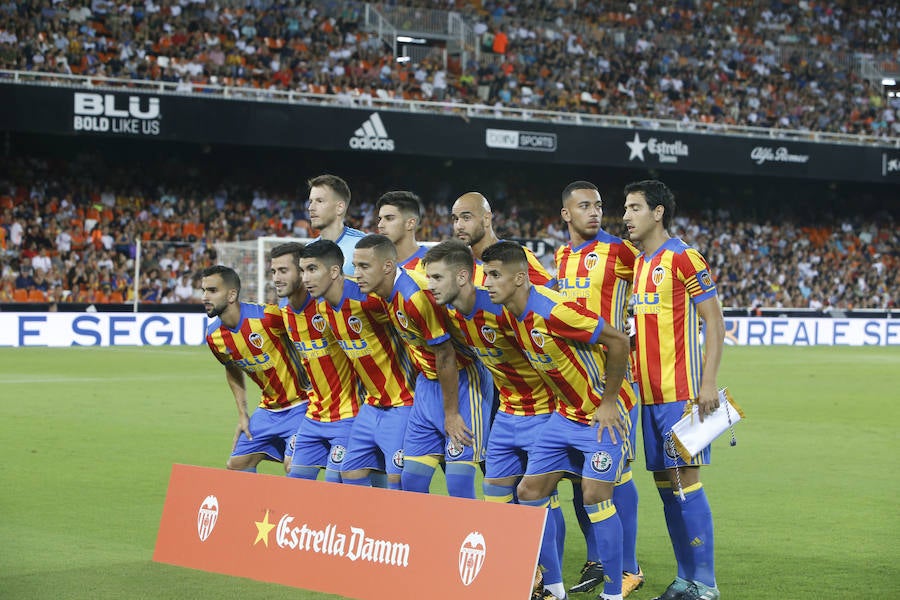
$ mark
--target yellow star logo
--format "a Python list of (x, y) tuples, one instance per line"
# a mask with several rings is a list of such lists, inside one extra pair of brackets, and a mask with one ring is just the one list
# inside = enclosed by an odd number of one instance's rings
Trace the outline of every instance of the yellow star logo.
[(269, 533), (275, 526), (275, 524), (268, 521), (269, 515), (269, 511), (267, 510), (262, 522), (255, 522), (258, 532), (254, 542), (254, 546), (262, 540), (268, 548), (268, 537)]

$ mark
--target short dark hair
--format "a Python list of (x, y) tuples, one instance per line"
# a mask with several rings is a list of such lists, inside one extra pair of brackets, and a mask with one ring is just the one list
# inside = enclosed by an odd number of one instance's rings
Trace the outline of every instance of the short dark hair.
[(526, 270), (528, 269), (528, 260), (524, 249), (519, 243), (508, 241), (500, 241), (486, 248), (482, 254), (482, 263), (497, 261), (505, 265), (514, 265)]
[(564, 205), (566, 201), (575, 191), (584, 189), (596, 191), (599, 193), (597, 186), (587, 181), (579, 180), (580, 181), (575, 181), (566, 186), (562, 193), (562, 201)]
[(343, 266), (345, 259), (340, 246), (333, 241), (322, 239), (306, 245), (303, 251), (300, 258), (315, 259), (321, 261), (325, 266), (329, 268), (333, 266)]
[(624, 194), (626, 197), (630, 194), (635, 193), (642, 193), (647, 203), (648, 207), (652, 210), (659, 206), (664, 206), (663, 223), (664, 228), (669, 228), (676, 212), (676, 204), (674, 195), (671, 191), (663, 182), (656, 180), (643, 180), (627, 184), (624, 189)]
[(357, 249), (373, 249), (376, 255), (383, 259), (388, 258), (395, 261), (397, 260), (397, 252), (395, 247), (388, 237), (380, 234), (368, 234), (359, 240), (356, 246)]
[(400, 212), (409, 217), (415, 217), (418, 225), (421, 219), (423, 213), (421, 200), (418, 195), (410, 191), (389, 191), (382, 195), (376, 203), (376, 214), (383, 205), (396, 206)]
[(201, 277), (207, 277), (215, 275), (219, 275), (222, 279), (225, 286), (229, 289), (236, 289), (239, 295), (241, 288), (241, 282), (238, 273), (232, 268), (222, 265), (216, 265), (205, 268), (201, 273)]
[(442, 261), (454, 269), (467, 269), (471, 279), (474, 272), (474, 256), (469, 246), (465, 243), (458, 239), (449, 239), (433, 246), (426, 253), (422, 260), (423, 264), (427, 265), (431, 263)]
[(345, 180), (338, 176), (329, 174), (322, 174), (308, 180), (307, 184), (309, 188), (322, 186), (329, 187), (348, 207), (351, 200), (351, 194), (349, 186)]
[(298, 242), (286, 242), (273, 247), (270, 253), (270, 260), (286, 255), (292, 255), (294, 264), (299, 264), (299, 260), (305, 247), (305, 244)]

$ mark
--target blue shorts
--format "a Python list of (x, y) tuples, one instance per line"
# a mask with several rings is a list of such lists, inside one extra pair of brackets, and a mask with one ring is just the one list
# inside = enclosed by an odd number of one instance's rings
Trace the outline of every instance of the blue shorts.
[(381, 408), (365, 403), (361, 408), (352, 426), (347, 444), (347, 453), (340, 471), (350, 471), (362, 469), (371, 469), (393, 474), (402, 473), (404, 449), (403, 442), (412, 408), (408, 406), (402, 407)]
[(489, 418), (494, 395), (492, 376), (480, 362), (476, 362), (459, 371), (458, 393), (460, 398), (459, 411), (465, 423), (473, 433), (473, 446), (467, 446), (453, 443), (447, 438), (444, 425), (443, 397), (440, 384), (437, 380), (430, 380), (420, 373), (415, 383), (415, 398), (404, 444), (406, 456), (442, 455), (447, 462), (461, 461), (478, 462), (484, 460), (489, 431)]
[(598, 428), (567, 419), (558, 413), (553, 413), (539, 432), (539, 440), (529, 453), (526, 475), (541, 475), (549, 473), (560, 472), (611, 483), (618, 481), (624, 468), (628, 453), (628, 443), (619, 442), (615, 444), (610, 441), (608, 432), (604, 432), (602, 441), (597, 440)]
[(513, 415), (502, 412), (498, 412), (491, 427), (486, 457), (486, 478), (500, 478), (525, 475), (529, 449), (539, 440), (539, 432), (552, 413), (529, 416)]
[(351, 417), (332, 422), (321, 422), (305, 417), (298, 430), (293, 441), (292, 465), (308, 467), (324, 467), (331, 470), (340, 471), (344, 460), (351, 429), (355, 418)]
[(286, 449), (304, 419), (308, 403), (303, 402), (290, 408), (279, 411), (274, 411), (258, 408), (251, 414), (249, 421), (249, 429), (253, 439), (249, 441), (242, 431), (233, 450), (231, 456), (244, 456), (259, 453), (265, 453), (266, 459), (283, 463)]
[(710, 464), (710, 447), (708, 446), (688, 462), (684, 461), (669, 442), (669, 434), (673, 425), (679, 421), (685, 413), (688, 401), (680, 401), (655, 405), (643, 405), (641, 418), (647, 471), (657, 472), (676, 467), (706, 465)]

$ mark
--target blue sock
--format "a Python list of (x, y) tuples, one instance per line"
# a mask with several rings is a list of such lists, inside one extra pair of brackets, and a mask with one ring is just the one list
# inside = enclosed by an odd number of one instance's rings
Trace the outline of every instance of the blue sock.
[(564, 553), (566, 530), (565, 518), (562, 511), (560, 503), (558, 489), (555, 489), (550, 496), (550, 517), (555, 521), (556, 533), (556, 542), (560, 565), (561, 569), (564, 563)]
[(423, 493), (428, 493), (430, 489), (430, 483), (438, 463), (433, 457), (427, 456), (419, 457), (404, 457), (404, 466), (401, 477), (402, 487), (403, 490)]
[(310, 480), (314, 480), (317, 478), (319, 471), (319, 467), (311, 466), (303, 466), (292, 464), (287, 477)]
[(514, 486), (502, 486), (483, 482), (483, 495), (485, 501), (497, 503), (514, 503)]
[(520, 499), (519, 503), (523, 505), (547, 508), (545, 524), (539, 556), (539, 564), (544, 569), (543, 577), (545, 585), (562, 583), (562, 572), (557, 548), (556, 529), (556, 521), (551, 515), (549, 510), (550, 498), (545, 497), (540, 499), (528, 501)]
[(622, 525), (612, 500), (610, 499), (594, 505), (585, 505), (585, 509), (592, 524), (592, 531), (599, 549), (600, 561), (604, 568), (604, 584), (603, 593), (614, 596), (621, 595), (622, 591)]
[(637, 573), (639, 569), (636, 554), (636, 541), (638, 522), (638, 492), (632, 477), (632, 472), (629, 466), (619, 482), (615, 486), (613, 494), (613, 501), (622, 524), (623, 536), (623, 571), (631, 573)]
[(362, 486), (367, 487), (371, 487), (371, 481), (369, 475), (364, 476), (360, 478), (354, 479), (350, 479), (345, 476), (347, 475), (342, 475), (341, 478), (342, 483), (352, 485)]
[(657, 490), (662, 501), (665, 519), (677, 565), (677, 576), (687, 581), (692, 581), (694, 572), (693, 557), (688, 541), (684, 520), (681, 509), (679, 497), (673, 493), (670, 481), (656, 481)]
[(583, 493), (581, 487), (581, 481), (572, 482), (573, 494), (573, 508), (580, 528), (585, 539), (587, 552), (586, 557), (588, 561), (600, 562), (600, 552), (592, 532), (591, 522), (585, 510), (583, 499)]
[(400, 480), (395, 481), (391, 481), (389, 478), (387, 481), (387, 489), (396, 490), (400, 490), (402, 489), (401, 482)]
[(698, 581), (710, 587), (716, 587), (714, 560), (714, 538), (712, 514), (702, 483), (698, 483), (683, 489), (685, 497), (684, 501), (680, 503), (681, 512), (683, 516), (688, 544), (693, 557), (694, 571), (691, 581)]
[(381, 488), (383, 489), (388, 487), (387, 482), (387, 474), (383, 472), (379, 471), (370, 471), (370, 477), (373, 487)]
[(326, 468), (324, 480), (327, 482), (340, 483), (342, 481), (340, 472), (330, 469)]
[(475, 484), (475, 479), (477, 467), (477, 463), (462, 461), (450, 462), (446, 464), (446, 478), (448, 493), (452, 497), (476, 499)]
[(257, 467), (255, 466), (251, 467), (250, 467), (240, 470), (243, 472), (253, 473), (257, 473)]

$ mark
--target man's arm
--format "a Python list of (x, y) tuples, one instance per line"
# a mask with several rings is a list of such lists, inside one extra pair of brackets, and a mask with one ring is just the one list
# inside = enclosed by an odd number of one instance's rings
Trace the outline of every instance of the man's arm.
[(719, 403), (717, 384), (717, 376), (721, 360), (725, 333), (724, 319), (717, 297), (713, 296), (697, 304), (698, 313), (705, 325), (705, 356), (700, 391), (697, 401), (699, 409), (699, 417), (702, 422), (706, 416), (718, 409)]
[(456, 353), (451, 340), (448, 339), (429, 348), (435, 353), (437, 375), (442, 391), (445, 420), (445, 432), (452, 441), (469, 446), (473, 444), (473, 432), (466, 425), (459, 411), (459, 373), (456, 358)]
[(628, 430), (619, 412), (618, 405), (618, 394), (624, 379), (630, 349), (629, 340), (627, 336), (610, 325), (605, 324), (598, 338), (598, 343), (605, 345), (607, 349), (606, 378), (604, 390), (600, 406), (596, 409), (592, 418), (592, 424), (598, 424), (598, 441), (601, 440), (604, 430), (608, 430), (613, 443), (617, 443), (617, 437), (623, 441), (627, 438)]
[(249, 429), (249, 418), (246, 399), (246, 389), (244, 375), (240, 369), (232, 364), (225, 365), (226, 375), (226, 380), (233, 394), (238, 412), (239, 416), (239, 421), (234, 436), (233, 443), (233, 447), (236, 446), (240, 434), (243, 430), (249, 441), (253, 439)]

